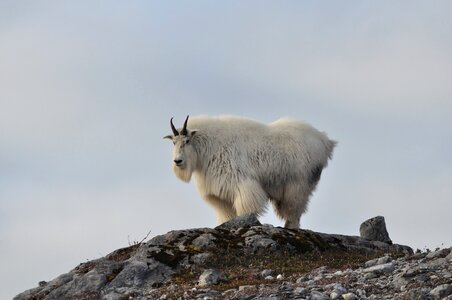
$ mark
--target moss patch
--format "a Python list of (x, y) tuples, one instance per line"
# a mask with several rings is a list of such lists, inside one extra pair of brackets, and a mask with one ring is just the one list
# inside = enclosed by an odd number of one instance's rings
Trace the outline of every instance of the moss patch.
[(272, 281), (266, 280), (260, 276), (260, 272), (265, 269), (271, 269), (277, 274), (282, 274), (286, 277), (300, 277), (304, 274), (308, 273), (319, 267), (326, 266), (333, 269), (340, 269), (355, 268), (361, 265), (367, 260), (380, 256), (376, 254), (371, 256), (356, 252), (332, 251), (317, 251), (304, 254), (291, 254), (287, 253), (276, 256), (272, 255), (255, 257), (243, 258), (242, 262), (238, 264), (234, 264), (235, 260), (226, 261), (222, 266), (229, 279), (228, 283), (222, 283), (215, 288), (221, 290), (226, 290), (232, 288), (236, 288), (241, 285), (253, 285), (265, 283), (266, 284), (272, 283)]
[(115, 268), (111, 273), (106, 276), (106, 278), (108, 282), (112, 282), (123, 269), (124, 268), (122, 265), (121, 267)]
[[(236, 251), (224, 252), (217, 252), (213, 257), (203, 268), (211, 268), (222, 270), (228, 279), (228, 281), (215, 286), (215, 289), (222, 291), (244, 285), (272, 284), (277, 281), (266, 280), (259, 275), (265, 269), (271, 269), (277, 274), (282, 274), (286, 277), (300, 277), (304, 274), (308, 273), (317, 268), (324, 266), (334, 269), (338, 269), (357, 268), (365, 262), (371, 259), (382, 256), (381, 252), (370, 255), (352, 251), (332, 250), (327, 251), (314, 251), (307, 253), (295, 253), (282, 252), (278, 255), (271, 254), (263, 255), (245, 255)], [(202, 269), (182, 271), (172, 277), (171, 282), (178, 284), (195, 284), (201, 273)]]
[(88, 262), (79, 264), (75, 269), (76, 273), (79, 274), (85, 274), (87, 273), (96, 267), (97, 265), (95, 262), (91, 261)]
[(106, 259), (109, 260), (113, 261), (120, 262), (124, 261), (130, 258), (136, 251), (139, 248), (140, 244), (138, 244), (128, 247), (119, 249), (106, 256)]

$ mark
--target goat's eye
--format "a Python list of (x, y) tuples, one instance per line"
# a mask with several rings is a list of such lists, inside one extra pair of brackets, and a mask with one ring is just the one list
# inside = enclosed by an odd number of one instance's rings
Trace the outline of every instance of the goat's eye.
[(190, 141), (191, 140), (186, 140), (186, 144), (188, 144)]

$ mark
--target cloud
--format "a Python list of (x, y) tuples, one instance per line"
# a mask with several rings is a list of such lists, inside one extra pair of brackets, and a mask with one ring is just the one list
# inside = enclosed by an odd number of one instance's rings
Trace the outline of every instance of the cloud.
[[(414, 15), (408, 14), (400, 10), (379, 15), (382, 11), (374, 12), (365, 7), (357, 11), (345, 11), (343, 16), (327, 22), (322, 19), (311, 19), (307, 23), (303, 14), (291, 12), (284, 18), (258, 20), (255, 26), (246, 27), (233, 39), (236, 50), (226, 56), (229, 61), (227, 67), (236, 77), (250, 85), (277, 94), (297, 95), (301, 98), (310, 97), (328, 105), (362, 111), (372, 109), (372, 113), (382, 115), (392, 114), (402, 117), (416, 113), (439, 113), (450, 108), (451, 78), (452, 61), (450, 40), (445, 36), (431, 33), (444, 31), (444, 23), (450, 23), (445, 14), (441, 13), (437, 17), (443, 22), (427, 22)], [(420, 13), (427, 15), (434, 9), (428, 8)], [(249, 40), (252, 31), (256, 36)], [(425, 24), (425, 28), (421, 28), (421, 24)]]
[(370, 107), (377, 109), (377, 113), (407, 114), (432, 112), (436, 113), (449, 108), (451, 104), (446, 95), (452, 93), (450, 80), (451, 76), (452, 58), (446, 49), (433, 49), (425, 46), (423, 41), (412, 41), (390, 46), (386, 49), (374, 56), (363, 59), (357, 59), (353, 57), (331, 57), (327, 59), (317, 60), (315, 64), (307, 68), (303, 81), (318, 94), (330, 99), (337, 98), (341, 99), (346, 105), (363, 109)]
[[(385, 214), (391, 236), (395, 242), (404, 242), (417, 247), (435, 247), (448, 236), (447, 215), (451, 190), (447, 187), (452, 165), (449, 155), (452, 148), (450, 132), (452, 49), (449, 3), (415, 3), (408, 7), (392, 3), (329, 4), (271, 3), (202, 3), (186, 5), (137, 3), (104, 6), (89, 2), (46, 4), (0, 6), (0, 94), (0, 240), (5, 247), (0, 258), (5, 270), (15, 269), (14, 273), (0, 273), (1, 281), (11, 287), (4, 298), (68, 270), (81, 261), (103, 255), (127, 243), (127, 239), (138, 240), (151, 229), (152, 235), (178, 228), (215, 226), (214, 212), (200, 199), (193, 184), (183, 185), (170, 171), (170, 143), (161, 139), (169, 132), (169, 117), (174, 116), (180, 123), (187, 114), (239, 114), (267, 122), (286, 115), (306, 119), (339, 141), (333, 160), (325, 172), (307, 213), (301, 220), (302, 227), (316, 230), (357, 234), (360, 222), (377, 214)], [(262, 221), (280, 225), (280, 221), (270, 212)]]

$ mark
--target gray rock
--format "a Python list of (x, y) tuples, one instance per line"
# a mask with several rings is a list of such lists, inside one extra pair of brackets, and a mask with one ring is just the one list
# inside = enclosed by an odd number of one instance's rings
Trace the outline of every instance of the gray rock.
[(362, 289), (357, 289), (356, 292), (356, 294), (359, 298), (364, 299), (366, 298), (366, 291)]
[(45, 281), (41, 281), (37, 284), (39, 284), (39, 287), (43, 287), (47, 285), (47, 282)]
[(150, 287), (161, 284), (173, 274), (175, 273), (172, 268), (160, 262), (151, 259), (146, 262), (136, 260), (132, 260), (125, 266), (123, 270), (118, 273), (111, 281), (109, 285), (109, 289), (119, 287), (131, 287), (135, 288)]
[(428, 253), (426, 256), (427, 259), (430, 259), (443, 258), (449, 255), (451, 251), (451, 250), (447, 248), (443, 249), (442, 249)]
[(391, 283), (393, 287), (397, 288), (395, 289), (400, 289), (408, 284), (409, 280), (408, 278), (404, 277), (403, 273), (399, 274), (396, 274), (393, 279), (392, 283)]
[(269, 276), (272, 276), (274, 273), (274, 271), (270, 269), (266, 269), (261, 272), (261, 276), (265, 278)]
[(384, 256), (379, 258), (378, 258), (368, 261), (365, 263), (365, 267), (371, 267), (377, 265), (388, 263), (392, 261), (392, 258), (388, 256)]
[(421, 273), (425, 272), (425, 270), (424, 269), (420, 269), (419, 266), (415, 266), (413, 267), (409, 266), (405, 268), (403, 268), (401, 273), (400, 276), (404, 278), (411, 278)]
[(379, 274), (375, 272), (367, 272), (369, 273), (365, 273), (364, 278), (366, 280), (375, 279), (373, 278), (378, 278), (380, 274)]
[(345, 300), (357, 300), (358, 298), (358, 296), (356, 294), (352, 293), (345, 293), (347, 294), (343, 294), (342, 297)]
[(252, 253), (261, 252), (263, 251), (261, 250), (275, 250), (277, 245), (276, 241), (273, 240), (269, 238), (265, 237), (261, 235), (254, 235), (245, 238), (245, 245), (249, 247)]
[(244, 286), (239, 286), (238, 291), (241, 292), (255, 292), (257, 291), (257, 287), (254, 285), (242, 285)]
[(191, 261), (192, 261), (194, 265), (201, 266), (205, 265), (211, 258), (212, 260), (212, 254), (210, 253), (198, 253), (200, 254), (196, 254), (191, 257)]
[(196, 238), (192, 241), (192, 244), (200, 250), (204, 250), (215, 247), (215, 242), (216, 238), (210, 233), (205, 233), (207, 234), (203, 234)]
[(360, 225), (360, 236), (365, 239), (371, 241), (378, 241), (383, 242), (388, 244), (392, 244), (392, 242), (387, 231), (384, 217), (378, 216), (367, 220)]
[(426, 282), (430, 280), (430, 276), (427, 274), (421, 274), (417, 276), (416, 276), (415, 280), (422, 283)]
[(324, 273), (320, 274), (314, 277), (313, 280), (314, 281), (319, 281), (324, 279), (326, 277), (322, 274)]
[(330, 298), (329, 296), (322, 292), (318, 291), (312, 291), (311, 294), (308, 299), (311, 300), (329, 300)]
[(308, 290), (306, 288), (302, 287), (296, 287), (293, 292), (294, 295), (298, 296), (303, 297), (307, 296), (308, 292)]
[(203, 287), (217, 284), (225, 280), (225, 278), (224, 274), (220, 271), (212, 269), (206, 269), (200, 276), (198, 282), (198, 286)]
[(260, 226), (261, 224), (257, 218), (256, 215), (252, 214), (248, 214), (240, 216), (239, 216), (224, 223), (214, 228), (217, 229), (225, 229), (229, 230), (234, 228), (247, 227), (256, 226)]
[(333, 291), (339, 294), (340, 295), (347, 293), (347, 289), (341, 284), (335, 284), (333, 288)]
[(430, 296), (431, 294), (434, 298), (435, 299), (441, 299), (452, 294), (452, 285), (450, 284), (444, 284), (437, 286), (437, 287), (430, 291)]
[(210, 300), (218, 299), (221, 295), (222, 294), (218, 291), (214, 290), (207, 290), (200, 292), (197, 296), (196, 295), (197, 299)]
[(447, 258), (445, 259), (452, 260), (452, 248), (449, 248), (450, 252), (449, 253), (446, 257)]
[(285, 294), (293, 292), (294, 288), (294, 287), (290, 285), (285, 282), (283, 283), (278, 287), (278, 291), (281, 292), (285, 293)]
[(429, 300), (433, 298), (429, 295), (430, 290), (423, 288), (415, 288), (405, 293), (406, 299), (412, 299)]
[(425, 263), (420, 264), (419, 267), (419, 268), (426, 269), (436, 269), (442, 266), (447, 264), (448, 260), (445, 258), (438, 258), (434, 259)]
[(364, 264), (366, 268), (371, 267), (377, 265), (378, 259), (380, 258), (376, 258), (371, 260), (370, 260), (366, 262), (364, 263), (366, 264)]
[(87, 273), (83, 276), (77, 277), (75, 279), (60, 287), (58, 287), (51, 291), (46, 297), (46, 299), (63, 299), (69, 295), (73, 298), (78, 298), (84, 294), (99, 295), (101, 288), (106, 284), (107, 280), (104, 275), (97, 270), (93, 269)]
[(335, 291), (334, 291), (330, 293), (330, 299), (334, 300), (342, 298), (341, 296), (343, 295)]
[[(223, 296), (228, 299), (233, 298), (236, 293), (237, 293), (237, 289), (229, 289), (225, 291), (222, 293), (222, 297)], [(187, 296), (186, 298), (188, 298)]]
[(393, 272), (395, 269), (395, 267), (393, 263), (386, 263), (388, 264), (383, 264), (370, 267), (363, 270), (364, 273), (374, 273), (378, 274), (387, 273)]
[(451, 279), (452, 277), (452, 272), (445, 270), (444, 269), (442, 276), (444, 278)]
[(309, 281), (314, 279), (314, 276), (311, 274), (307, 274), (301, 277), (296, 280), (296, 283), (301, 283)]

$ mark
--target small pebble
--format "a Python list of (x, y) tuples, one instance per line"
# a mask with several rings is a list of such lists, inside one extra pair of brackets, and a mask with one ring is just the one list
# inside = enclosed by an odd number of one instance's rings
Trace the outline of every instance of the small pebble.
[(356, 300), (358, 299), (357, 295), (356, 295), (353, 293), (345, 293), (347, 294), (343, 294), (342, 297), (345, 300)]
[(266, 269), (261, 272), (261, 276), (265, 278), (269, 276), (272, 276), (274, 272), (274, 271), (270, 269)]

